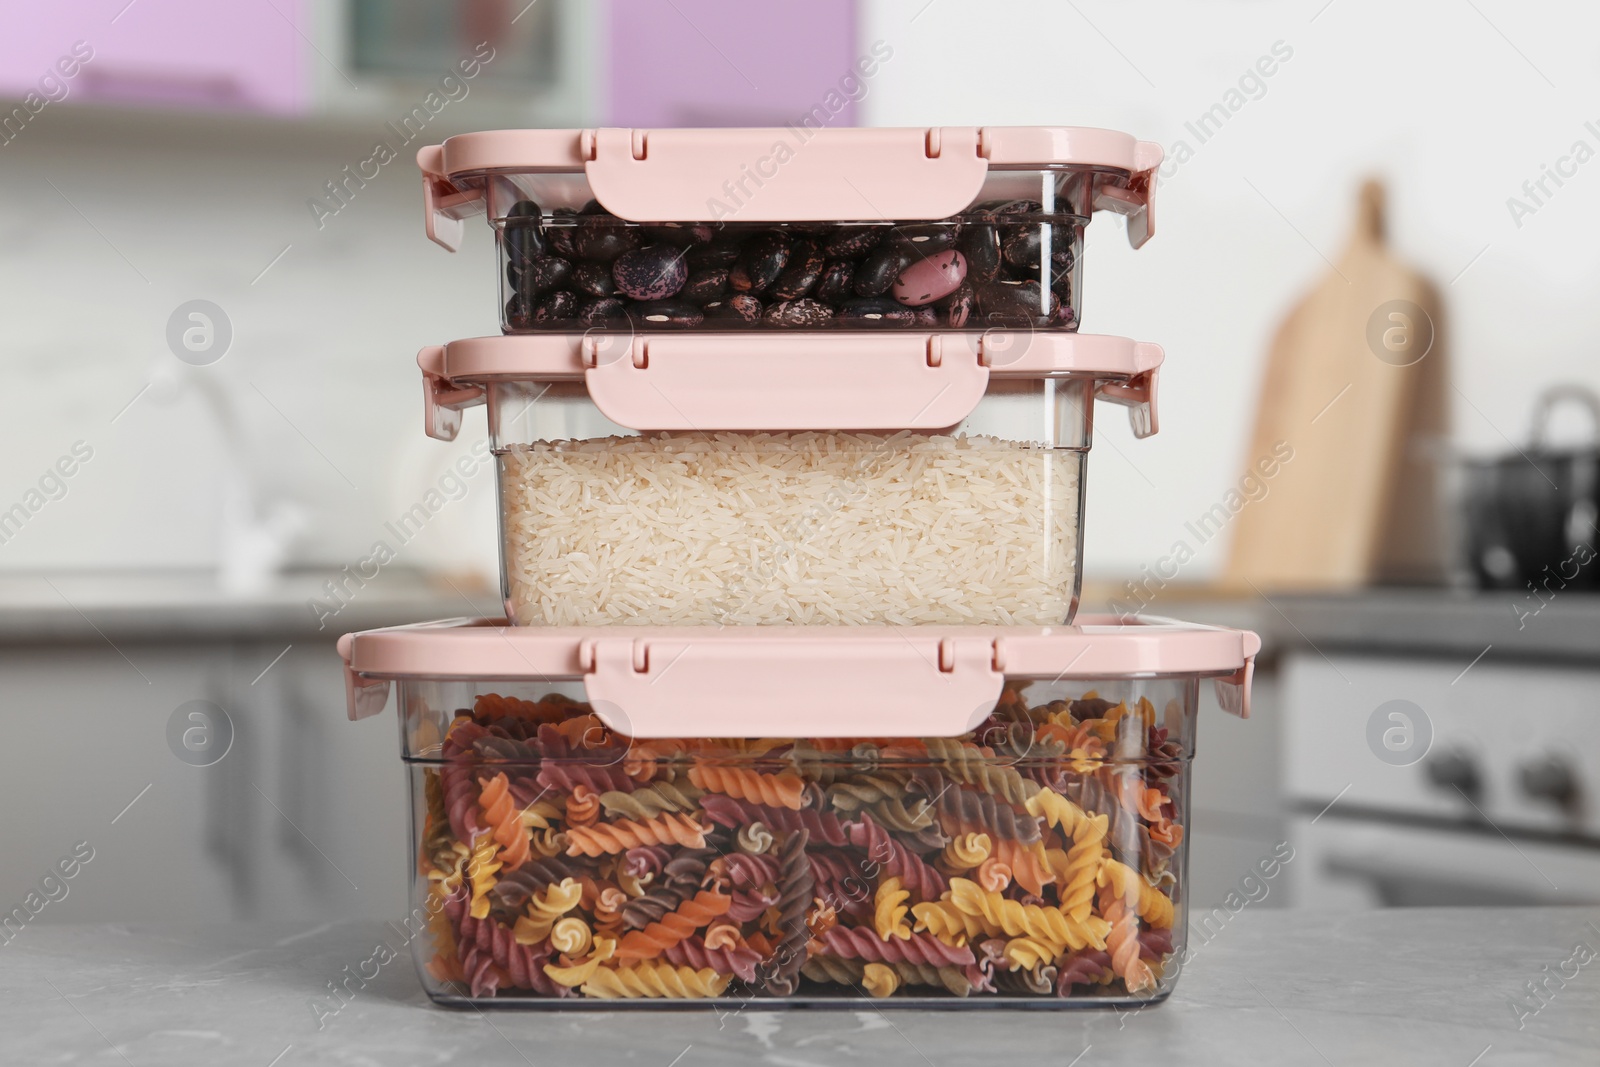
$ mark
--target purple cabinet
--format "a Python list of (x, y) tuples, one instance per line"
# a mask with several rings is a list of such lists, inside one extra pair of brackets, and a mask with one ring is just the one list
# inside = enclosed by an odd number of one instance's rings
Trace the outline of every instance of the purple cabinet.
[(804, 3), (755, 5), (743, 0), (611, 0), (606, 33), (609, 54), (607, 124), (632, 127), (713, 126), (854, 125), (855, 107), (872, 75), (885, 59), (857, 40), (857, 16), (855, 0), (810, 0)]
[(314, 55), (301, 32), (311, 33), (304, 0), (256, 0), (222, 3), (211, 0), (125, 0), (0, 0), (0, 96), (30, 103), (29, 112), (63, 100), (107, 102), (295, 114), (308, 110), (310, 99), (307, 55)]

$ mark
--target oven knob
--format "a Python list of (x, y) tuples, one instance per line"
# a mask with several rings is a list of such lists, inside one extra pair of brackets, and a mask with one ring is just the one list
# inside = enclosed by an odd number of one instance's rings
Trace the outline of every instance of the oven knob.
[(1519, 779), (1522, 790), (1530, 798), (1546, 801), (1565, 809), (1573, 807), (1578, 799), (1579, 791), (1577, 778), (1569, 762), (1558, 756), (1551, 755), (1532, 760), (1521, 765), (1519, 772)]
[(1475, 760), (1467, 751), (1457, 748), (1446, 748), (1431, 754), (1425, 762), (1424, 767), (1430, 781), (1441, 789), (1453, 792), (1458, 790), (1470, 799), (1477, 799), (1482, 790), (1482, 784)]

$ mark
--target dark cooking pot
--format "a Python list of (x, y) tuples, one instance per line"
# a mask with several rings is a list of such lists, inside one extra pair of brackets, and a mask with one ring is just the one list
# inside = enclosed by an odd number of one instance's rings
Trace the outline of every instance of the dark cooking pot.
[[(1556, 386), (1542, 393), (1535, 407), (1529, 448), (1494, 459), (1467, 461), (1463, 467), (1466, 559), (1480, 588), (1550, 590), (1600, 588), (1600, 559), (1595, 558), (1600, 508), (1600, 398), (1584, 387)], [(1593, 440), (1582, 447), (1559, 449), (1545, 443), (1551, 412), (1562, 400), (1583, 404), (1591, 415)]]

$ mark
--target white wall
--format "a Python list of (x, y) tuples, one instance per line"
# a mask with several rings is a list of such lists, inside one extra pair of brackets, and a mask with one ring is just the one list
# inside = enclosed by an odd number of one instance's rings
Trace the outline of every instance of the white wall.
[[(1600, 6), (1573, 0), (1528, 5), (1506, 0), (1332, 0), (1212, 0), (1074, 1), (867, 0), (863, 35), (896, 48), (864, 100), (863, 122), (874, 125), (1072, 124), (1120, 128), (1169, 147), (1186, 138), (1196, 153), (1160, 186), (1158, 235), (1141, 252), (1131, 252), (1114, 217), (1090, 227), (1084, 328), (1160, 342), (1166, 347), (1160, 435), (1134, 442), (1115, 408), (1103, 410), (1091, 470), (1086, 572), (1102, 578), (1135, 571), (1168, 551), (1183, 522), (1216, 501), (1242, 471), (1266, 345), (1279, 318), (1342, 247), (1358, 182), (1370, 172), (1388, 180), (1391, 245), (1435, 279), (1448, 300), (1455, 384), (1452, 412), (1460, 444), (1495, 449), (1525, 436), (1531, 401), (1541, 386), (1565, 378), (1600, 388), (1600, 160), (1593, 160), (1518, 228), (1505, 202), (1580, 139), (1600, 151), (1600, 69), (1592, 45), (1600, 31)], [(1183, 127), (1214, 105), (1279, 40), (1294, 53), (1209, 142), (1200, 145)], [(1183, 575), (1198, 578), (1220, 566), (1226, 549), (1219, 538)]]
[[(220, 425), (201, 400), (200, 384), (219, 387), (232, 399), (231, 427), (243, 440), (264, 498), (293, 500), (308, 520), (295, 550), (296, 561), (337, 566), (362, 559), (390, 519), (414, 504), (456, 451), (423, 437), (418, 350), (424, 344), (498, 331), (492, 240), (479, 219), (460, 255), (451, 256), (424, 238), (414, 144), (319, 230), (306, 202), (344, 167), (370, 156), (383, 124), (354, 122), (331, 129), (244, 119), (162, 116), (49, 108), (0, 153), (0, 365), (6, 378), (5, 418), (0, 420), (0, 511), (13, 505), (77, 439), (93, 447), (94, 457), (69, 480), (67, 496), (42, 508), (0, 551), (0, 567), (210, 566), (217, 558), (222, 491), (231, 478)], [(494, 569), (492, 472), (480, 471), (466, 500), (444, 508), (396, 563)], [(220, 304), (234, 326), (232, 349), (212, 367), (186, 368), (167, 350), (165, 326), (174, 307), (196, 297)], [(484, 435), (482, 411), (468, 415), (463, 444)], [(158, 369), (170, 378), (125, 408)]]
[[(1359, 176), (1378, 171), (1391, 182), (1392, 243), (1447, 288), (1456, 363), (1458, 436), (1481, 448), (1523, 437), (1531, 399), (1542, 383), (1576, 377), (1597, 387), (1600, 161), (1589, 164), (1519, 230), (1505, 201), (1581, 136), (1599, 148), (1600, 68), (1593, 55), (1600, 10), (1575, 0), (1540, 5), (1537, 20), (1509, 0), (1473, 0), (1516, 47), (1464, 2), (1322, 1), (1110, 0), (866, 0), (862, 37), (890, 41), (896, 54), (870, 83), (862, 118), (868, 124), (1064, 123), (1118, 127), (1170, 145), (1280, 39), (1294, 55), (1160, 190), (1158, 237), (1134, 254), (1114, 218), (1091, 228), (1085, 326), (1166, 344), (1160, 436), (1134, 442), (1117, 410), (1104, 411), (1091, 474), (1090, 575), (1128, 574), (1167, 551), (1180, 528), (1238, 478), (1264, 349), (1277, 318), (1339, 250)], [(191, 389), (164, 407), (149, 393), (111, 423), (156, 365), (175, 366), (162, 338), (168, 312), (195, 296), (222, 304), (235, 324), (234, 350), (199, 376), (226, 384), (237, 396), (237, 418), (272, 495), (296, 498), (311, 518), (297, 558), (336, 565), (360, 559), (387, 519), (412, 504), (448, 452), (421, 437), (417, 347), (496, 329), (492, 252), (481, 222), (469, 227), (467, 248), (453, 258), (423, 239), (415, 167), (400, 158), (319, 232), (304, 203), (346, 164), (366, 157), (381, 130), (352, 123), (333, 131), (225, 119), (165, 119), (49, 108), (0, 154), (0, 363), (7, 389), (0, 439), (0, 510), (10, 506), (80, 437), (96, 456), (0, 553), (0, 567), (207, 564), (216, 556), (223, 439)], [(462, 508), (451, 507), (406, 562), (493, 566), (492, 491), (485, 475)], [(1184, 574), (1199, 578), (1221, 563), (1219, 539)], [(456, 125), (471, 128), (475, 98), (463, 102)], [(471, 414), (464, 439), (482, 434), (482, 414)], [(287, 243), (292, 249), (258, 281), (251, 281)]]

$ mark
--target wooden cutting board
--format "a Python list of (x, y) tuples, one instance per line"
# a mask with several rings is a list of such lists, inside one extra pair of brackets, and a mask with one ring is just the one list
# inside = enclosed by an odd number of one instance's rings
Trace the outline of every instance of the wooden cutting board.
[(1251, 446), (1241, 472), (1290, 454), (1264, 482), (1267, 494), (1236, 509), (1226, 584), (1249, 585), (1269, 594), (1273, 589), (1347, 589), (1380, 580), (1424, 581), (1438, 578), (1443, 557), (1434, 460), (1426, 440), (1443, 438), (1445, 360), (1442, 304), (1432, 283), (1393, 256), (1385, 241), (1385, 198), (1382, 186), (1371, 180), (1361, 189), (1354, 229), (1345, 248), (1315, 287), (1291, 310), (1271, 343)]

